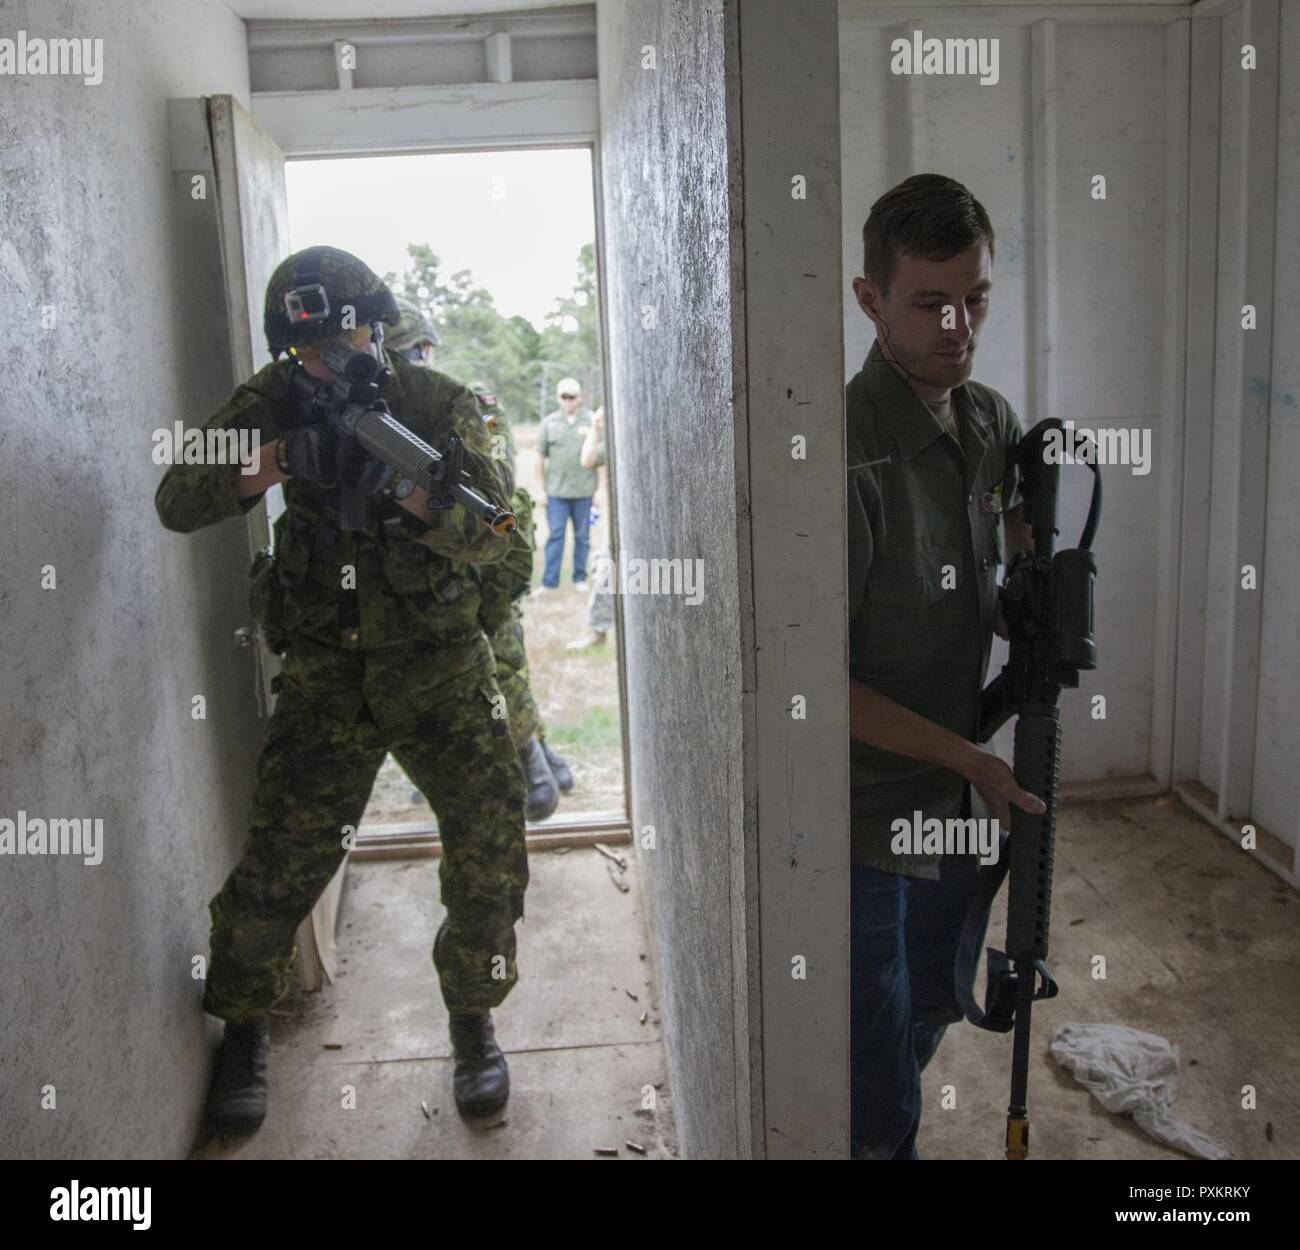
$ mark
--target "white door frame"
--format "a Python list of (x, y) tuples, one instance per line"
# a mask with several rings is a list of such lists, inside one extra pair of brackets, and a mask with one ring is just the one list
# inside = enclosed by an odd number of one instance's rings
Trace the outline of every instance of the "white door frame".
[[(591, 157), (602, 376), (607, 405), (611, 394), (604, 256), (605, 246), (601, 178), (597, 84), (594, 79), (522, 83), (499, 83), (254, 94), (253, 115), (290, 160), (435, 155), (482, 151), (586, 149)], [(629, 840), (628, 820), (633, 808), (622, 600), (615, 595), (616, 637), (624, 801), (623, 819), (609, 819), (605, 813), (593, 814), (592, 821), (552, 820), (538, 823), (528, 835), (531, 846)], [(436, 852), (438, 842), (431, 822), (415, 822), (358, 833), (358, 859)], [(617, 417), (610, 412), (606, 431), (612, 555), (617, 562), (619, 542), (616, 472)]]

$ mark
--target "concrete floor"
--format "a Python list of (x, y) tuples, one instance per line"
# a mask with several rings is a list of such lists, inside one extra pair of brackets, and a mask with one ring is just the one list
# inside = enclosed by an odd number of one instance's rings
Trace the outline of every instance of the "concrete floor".
[[(1300, 1151), (1300, 900), (1290, 887), (1199, 819), (1172, 797), (1090, 804), (1065, 808), (1058, 821), (1050, 966), (1061, 989), (1056, 999), (1035, 1005), (1029, 1100), (1031, 1158), (1146, 1159), (1185, 1157), (1145, 1136), (1130, 1120), (1112, 1115), (1049, 1056), (1048, 1043), (1067, 1022), (1118, 1024), (1161, 1035), (1183, 1049), (1174, 1114), (1228, 1147), (1234, 1158), (1296, 1158)], [(1001, 1158), (1010, 1066), (1010, 1036), (987, 1033), (964, 1023), (952, 1027), (923, 1078), (925, 1109), (918, 1147), (923, 1158)], [(1005, 889), (989, 930), (989, 943), (1001, 947), (1005, 931)], [(941, 1086), (956, 1086), (957, 1107), (941, 1108)], [(1242, 1087), (1255, 1085), (1257, 1110), (1242, 1109)], [(1092, 957), (1106, 958), (1106, 980), (1092, 979)]]
[[(631, 846), (614, 847), (629, 860), (627, 893), (615, 888), (600, 852), (590, 848), (533, 853), (525, 921), (517, 927), (521, 980), (495, 1015), (497, 1036), (510, 1064), (512, 1092), (506, 1111), (479, 1123), (462, 1120), (453, 1103), (447, 1022), (429, 952), (443, 912), (437, 901), (436, 858), (350, 864), (337, 928), (341, 975), (321, 993), (299, 996), (273, 1017), (270, 1114), (260, 1133), (240, 1142), (207, 1138), (194, 1149), (195, 1158), (594, 1158), (594, 1147), (616, 1147), (621, 1158), (672, 1157), (675, 1149), (668, 1090)], [(355, 1088), (355, 1108), (344, 1109), (347, 1085)], [(646, 1148), (644, 1157), (624, 1145), (629, 1140)]]
[[(650, 1158), (676, 1154), (665, 1070), (631, 848), (620, 847), (629, 860), (630, 893), (616, 889), (597, 850), (532, 854), (527, 921), (519, 927), (521, 981), (497, 1015), (499, 1038), (510, 1059), (513, 1095), (504, 1116), (469, 1125), (454, 1110), (445, 1017), (428, 952), (442, 911), (436, 900), (436, 859), (355, 864), (349, 869), (339, 927), (342, 976), (321, 994), (301, 996), (273, 1020), (272, 1113), (261, 1132), (243, 1143), (201, 1142), (194, 1157), (303, 1158), (592, 1158), (594, 1146), (618, 1147), (620, 1157), (635, 1158), (625, 1141), (644, 1145)], [(1067, 807), (1059, 818), (1050, 965), (1061, 995), (1036, 1007), (1030, 1084), (1031, 1152), (1035, 1158), (1181, 1158), (1102, 1106), (1049, 1056), (1048, 1040), (1066, 1022), (1109, 1022), (1160, 1034), (1183, 1048), (1175, 1114), (1228, 1147), (1235, 1158), (1300, 1157), (1300, 902), (1294, 891), (1172, 798), (1115, 801)], [(924, 1077), (925, 1115), (918, 1145), (923, 1158), (1001, 1158), (1011, 1037), (953, 1026)], [(990, 926), (989, 941), (1001, 946), (1005, 924), (1005, 890)], [(1244, 1085), (1256, 1086), (1257, 1110), (1241, 1108)], [(1106, 979), (1092, 979), (1093, 956), (1106, 956)], [(656, 1112), (640, 1110), (646, 1086), (655, 1088)], [(955, 1087), (956, 1107), (940, 1106), (943, 1085)], [(356, 1089), (356, 1109), (340, 1106), (347, 1084)]]

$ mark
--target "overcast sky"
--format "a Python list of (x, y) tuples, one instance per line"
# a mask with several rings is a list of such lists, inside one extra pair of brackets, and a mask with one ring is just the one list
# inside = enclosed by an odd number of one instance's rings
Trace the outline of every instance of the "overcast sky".
[(379, 274), (406, 272), (408, 243), (428, 243), (443, 262), (445, 275), (469, 268), (477, 283), (491, 292), (503, 316), (524, 315), (540, 330), (556, 298), (569, 294), (574, 284), (578, 251), (595, 237), (590, 151), (586, 148), (342, 159), (289, 161), (286, 166), (292, 249), (323, 243), (357, 254)]

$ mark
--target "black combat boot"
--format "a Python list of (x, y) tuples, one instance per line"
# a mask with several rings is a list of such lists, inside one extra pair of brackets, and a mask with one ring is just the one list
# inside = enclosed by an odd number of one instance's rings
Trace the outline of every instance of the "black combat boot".
[(237, 1134), (251, 1133), (260, 1127), (266, 1117), (268, 1098), (267, 1062), (269, 1051), (269, 1023), (265, 1016), (242, 1022), (227, 1022), (217, 1058), (215, 1074), (208, 1101), (208, 1114), (214, 1126), (222, 1133)]
[(450, 1031), (454, 1057), (454, 1095), (458, 1110), (465, 1116), (487, 1116), (504, 1108), (509, 1096), (509, 1074), (506, 1060), (495, 1040), (490, 1011), (474, 1014), (451, 1014)]
[(534, 734), (518, 749), (527, 788), (525, 815), (528, 821), (544, 820), (555, 811), (559, 801), (559, 788), (538, 739)]
[(572, 773), (564, 759), (555, 752), (543, 737), (540, 743), (561, 792), (566, 794), (572, 791), (574, 787), (574, 779)]

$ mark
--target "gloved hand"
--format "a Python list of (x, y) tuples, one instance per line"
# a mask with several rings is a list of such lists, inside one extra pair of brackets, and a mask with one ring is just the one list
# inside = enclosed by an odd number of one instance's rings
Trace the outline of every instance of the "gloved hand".
[(337, 439), (332, 429), (322, 421), (311, 424), (291, 427), (281, 437), (278, 458), (282, 467), (295, 479), (310, 482), (325, 488), (333, 488), (336, 484), (338, 468), (337, 461)]
[(395, 470), (369, 453), (353, 438), (348, 438), (339, 447), (337, 457), (337, 481), (341, 487), (356, 491), (364, 496), (371, 496), (383, 490), (395, 476)]

